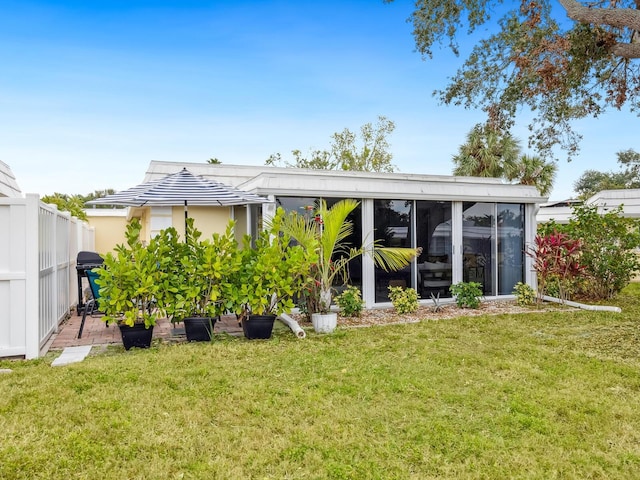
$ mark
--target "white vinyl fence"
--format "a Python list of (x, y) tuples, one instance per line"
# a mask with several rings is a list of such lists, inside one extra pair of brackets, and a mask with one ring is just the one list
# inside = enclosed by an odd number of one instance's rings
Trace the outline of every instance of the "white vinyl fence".
[(0, 198), (0, 357), (11, 357), (38, 358), (43, 347), (78, 300), (76, 264), (77, 252), (83, 250), (94, 250), (94, 231), (85, 223), (70, 215), (40, 201), (38, 195), (28, 193), (25, 198)]

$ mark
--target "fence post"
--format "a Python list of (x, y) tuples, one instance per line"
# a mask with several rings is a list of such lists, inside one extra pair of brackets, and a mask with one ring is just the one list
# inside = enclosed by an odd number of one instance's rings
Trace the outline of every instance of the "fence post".
[(26, 194), (25, 249), (26, 256), (25, 263), (25, 271), (26, 275), (25, 288), (26, 293), (25, 298), (25, 358), (30, 359), (38, 357), (40, 352), (40, 317), (39, 273), (39, 237), (40, 233), (39, 224), (39, 195), (35, 194)]

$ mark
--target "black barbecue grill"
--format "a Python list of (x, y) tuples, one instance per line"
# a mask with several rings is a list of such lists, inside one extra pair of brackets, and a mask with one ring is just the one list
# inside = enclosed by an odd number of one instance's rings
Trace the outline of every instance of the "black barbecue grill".
[(86, 277), (85, 271), (101, 266), (103, 262), (102, 258), (98, 253), (89, 251), (80, 251), (77, 256), (76, 267), (77, 272), (78, 296), (77, 313), (80, 314), (83, 310), (85, 306), (83, 292), (83, 284), (82, 279)]

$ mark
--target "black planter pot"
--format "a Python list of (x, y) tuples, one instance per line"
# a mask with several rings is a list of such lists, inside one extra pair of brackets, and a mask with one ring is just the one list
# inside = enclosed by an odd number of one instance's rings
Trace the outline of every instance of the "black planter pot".
[(273, 326), (277, 315), (250, 315), (242, 321), (242, 325), (244, 334), (247, 339), (268, 339), (271, 337)]
[(188, 341), (210, 341), (213, 331), (215, 323), (218, 321), (219, 317), (188, 317), (183, 319), (183, 324), (184, 322), (186, 336)]
[(131, 327), (123, 324), (119, 324), (120, 331), (122, 336), (123, 344), (126, 351), (133, 347), (144, 348), (149, 348), (151, 344), (153, 333), (153, 325), (147, 329), (142, 322)]

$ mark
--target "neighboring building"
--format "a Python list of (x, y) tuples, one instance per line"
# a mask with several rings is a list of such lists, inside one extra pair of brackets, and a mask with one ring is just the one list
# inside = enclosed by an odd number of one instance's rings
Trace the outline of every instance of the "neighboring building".
[(552, 220), (560, 224), (567, 224), (573, 212), (573, 207), (583, 203), (587, 205), (596, 205), (602, 213), (616, 208), (622, 206), (623, 216), (630, 218), (640, 218), (640, 189), (616, 189), (614, 190), (604, 190), (592, 196), (583, 202), (578, 200), (573, 199), (557, 202), (542, 203), (536, 217), (537, 223), (545, 223)]
[(16, 179), (11, 170), (9, 166), (5, 162), (0, 161), (0, 197), (24, 197), (17, 183)]
[[(530, 258), (523, 253), (535, 237), (537, 205), (546, 200), (535, 187), (503, 183), (498, 179), (410, 174), (312, 170), (276, 167), (152, 161), (146, 173), (145, 181), (156, 180), (185, 168), (191, 172), (267, 198), (271, 203), (246, 207), (189, 207), (189, 214), (204, 237), (215, 231), (223, 231), (230, 217), (236, 219), (238, 234), (256, 232), (263, 218), (272, 216), (276, 206), (298, 211), (322, 197), (330, 204), (344, 198), (353, 198), (362, 202), (352, 217), (356, 230), (351, 241), (354, 246), (380, 239), (385, 246), (422, 247), (422, 253), (412, 265), (399, 272), (386, 272), (375, 266), (369, 256), (351, 263), (350, 268), (351, 283), (361, 287), (367, 307), (388, 303), (388, 285), (410, 286), (416, 288), (423, 299), (429, 300), (430, 296), (450, 297), (449, 285), (464, 281), (476, 281), (482, 284), (485, 297), (511, 295), (516, 282), (521, 281), (536, 285)], [(171, 225), (183, 232), (184, 209), (180, 207), (142, 207), (128, 210), (128, 218), (140, 217), (147, 237)], [(96, 223), (96, 238), (101, 236), (100, 227)]]

